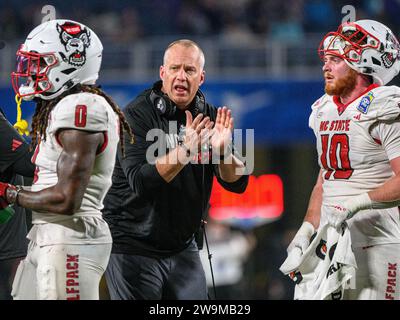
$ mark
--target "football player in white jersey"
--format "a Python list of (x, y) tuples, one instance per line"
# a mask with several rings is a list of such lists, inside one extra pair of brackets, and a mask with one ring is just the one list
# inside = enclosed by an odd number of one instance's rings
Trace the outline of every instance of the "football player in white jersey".
[(400, 299), (400, 279), (397, 275), (400, 271), (400, 223), (399, 219), (400, 189), (400, 89), (396, 86), (386, 86), (400, 71), (400, 47), (398, 41), (389, 28), (379, 22), (370, 20), (360, 20), (355, 22), (342, 24), (337, 31), (328, 33), (320, 44), (319, 52), (322, 60), (326, 94), (313, 104), (309, 124), (316, 136), (319, 164), (321, 168), (316, 184), (312, 192), (304, 221), (288, 248), (289, 255), (297, 246), (303, 253), (309, 245), (311, 236), (318, 228), (327, 223), (339, 230), (345, 225), (350, 230), (352, 245), (358, 267), (356, 272), (355, 285), (338, 295), (344, 299)]
[(118, 142), (127, 130), (132, 138), (129, 126), (117, 105), (95, 85), (100, 68), (103, 48), (99, 39), (91, 29), (80, 23), (67, 20), (53, 20), (40, 25), (33, 30), (17, 52), (17, 71), (12, 73), (12, 82), (17, 95), (26, 100), (35, 100), (36, 107), (32, 125), (32, 143), (37, 147), (32, 160), (37, 165), (32, 190), (25, 190), (21, 187), (4, 184), (0, 186), (1, 194), (9, 204), (15, 203), (33, 210), (32, 228), (28, 235), (29, 243), (27, 258), (20, 263), (14, 282), (12, 295), (14, 299), (98, 299), (100, 279), (108, 263), (112, 241), (109, 229), (101, 214), (103, 199), (110, 186)]

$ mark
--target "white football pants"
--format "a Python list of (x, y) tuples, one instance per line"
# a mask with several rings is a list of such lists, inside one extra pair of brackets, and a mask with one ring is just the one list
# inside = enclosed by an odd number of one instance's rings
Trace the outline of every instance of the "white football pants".
[(111, 244), (71, 244), (67, 245), (63, 244), (39, 246), (31, 240), (28, 247), (28, 253), (25, 259), (19, 264), (13, 284), (12, 297), (17, 300), (99, 300), (99, 286), (100, 280), (107, 266), (111, 250)]
[(343, 299), (350, 300), (400, 300), (400, 244), (384, 244), (362, 248), (355, 248), (354, 251), (358, 267), (356, 270), (356, 278), (352, 285), (352, 289), (344, 290)]

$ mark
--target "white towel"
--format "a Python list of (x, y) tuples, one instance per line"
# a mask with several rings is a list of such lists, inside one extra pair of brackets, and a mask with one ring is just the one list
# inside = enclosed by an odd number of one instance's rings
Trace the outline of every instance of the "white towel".
[(309, 300), (322, 300), (341, 299), (343, 296), (343, 290), (348, 287), (355, 275), (355, 270), (357, 266), (351, 245), (351, 240), (350, 233), (347, 227), (343, 228), (340, 233), (335, 229), (326, 224), (320, 228), (304, 254), (302, 255), (300, 249), (296, 248), (292, 250), (287, 258), (281, 266), (279, 270), (296, 282), (294, 299)]

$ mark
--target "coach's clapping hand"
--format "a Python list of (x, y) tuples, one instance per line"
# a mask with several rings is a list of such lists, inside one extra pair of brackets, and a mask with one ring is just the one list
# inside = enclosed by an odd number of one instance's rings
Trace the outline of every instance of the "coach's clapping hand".
[(218, 108), (217, 115), (214, 128), (213, 129), (213, 133), (211, 138), (211, 142), (213, 151), (220, 155), (227, 155), (228, 152), (232, 150), (232, 134), (234, 126), (234, 120), (231, 114), (231, 110), (224, 106), (223, 108)]
[(193, 115), (189, 111), (185, 111), (186, 115), (186, 129), (183, 144), (190, 152), (193, 155), (197, 154), (201, 146), (202, 141), (204, 141), (212, 134), (211, 130), (214, 124), (207, 115), (205, 118), (203, 114), (198, 114), (193, 121)]

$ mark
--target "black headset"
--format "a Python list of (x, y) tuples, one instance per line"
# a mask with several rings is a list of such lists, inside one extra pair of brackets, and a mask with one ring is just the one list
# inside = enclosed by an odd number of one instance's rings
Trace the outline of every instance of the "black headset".
[[(177, 107), (173, 101), (165, 94), (161, 91), (162, 81), (157, 81), (153, 86), (150, 93), (149, 98), (151, 102), (158, 111), (162, 115), (168, 119), (174, 117), (177, 111)], [(199, 88), (194, 99), (194, 100), (188, 110), (192, 113), (193, 117), (197, 116), (200, 113), (205, 113), (206, 106), (205, 97)]]

